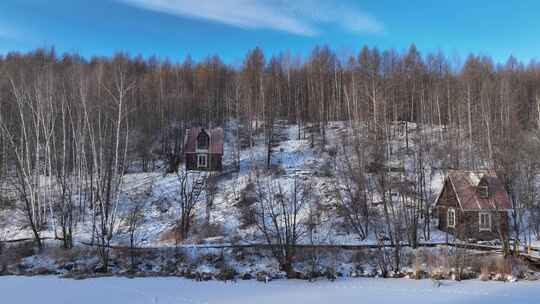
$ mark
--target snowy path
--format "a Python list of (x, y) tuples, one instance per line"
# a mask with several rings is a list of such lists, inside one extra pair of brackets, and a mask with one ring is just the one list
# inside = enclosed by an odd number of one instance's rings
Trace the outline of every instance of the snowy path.
[(540, 282), (503, 283), (474, 281), (456, 282), (443, 282), (443, 286), (436, 288), (430, 280), (384, 279), (352, 279), (333, 282), (323, 281), (312, 283), (301, 281), (276, 281), (265, 284), (254, 281), (238, 281), (238, 283), (226, 283), (214, 281), (200, 282), (176, 278), (144, 278), (140, 279), (108, 278), (93, 279), (80, 281), (60, 278), (52, 277), (0, 277), (0, 303), (32, 304), (36, 303), (47, 304), (92, 304), (96, 303), (133, 304), (173, 304), (232, 303), (236, 304), (251, 303), (265, 304), (276, 303), (307, 303), (312, 304), (335, 303), (416, 303), (487, 303), (491, 304), (502, 303), (520, 304), (525, 303), (537, 303), (540, 298)]

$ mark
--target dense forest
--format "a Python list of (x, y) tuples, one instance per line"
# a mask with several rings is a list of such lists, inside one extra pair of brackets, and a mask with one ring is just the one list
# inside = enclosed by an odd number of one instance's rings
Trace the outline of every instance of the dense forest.
[[(373, 130), (384, 133), (388, 124), (396, 121), (420, 123), (425, 126), (445, 125), (440, 137), (449, 143), (449, 149), (469, 149), (464, 158), (455, 153), (448, 161), (451, 167), (477, 168), (488, 161), (490, 166), (505, 166), (517, 146), (524, 143), (540, 126), (540, 64), (532, 62), (526, 66), (512, 57), (504, 64), (498, 64), (488, 57), (471, 55), (462, 63), (441, 53), (421, 55), (414, 45), (401, 54), (393, 50), (380, 51), (366, 46), (356, 55), (340, 59), (329, 47), (316, 47), (308, 58), (295, 57), (285, 52), (267, 59), (260, 48), (255, 48), (247, 54), (241, 67), (226, 65), (216, 55), (196, 63), (188, 57), (182, 64), (153, 58), (132, 57), (121, 53), (111, 58), (96, 57), (88, 60), (76, 54), (57, 55), (54, 50), (38, 50), (26, 54), (10, 53), (0, 59), (0, 98), (2, 109), (2, 145), (5, 149), (2, 154), (2, 172), (6, 173), (10, 139), (18, 147), (26, 126), (28, 139), (35, 138), (48, 148), (65, 146), (67, 150), (74, 150), (77, 145), (74, 141), (101, 122), (101, 136), (113, 134), (130, 129), (134, 156), (147, 163), (153, 151), (147, 151), (155, 141), (159, 142), (162, 156), (174, 152), (172, 129), (194, 124), (221, 125), (227, 120), (236, 119), (243, 122), (267, 122), (282, 119), (301, 124), (314, 124), (324, 136), (327, 122), (336, 120), (367, 123)], [(481, 147), (476, 154), (472, 152), (472, 146)]]
[[(422, 54), (412, 45), (403, 52), (364, 47), (355, 55), (339, 56), (329, 46), (315, 47), (306, 59), (286, 52), (268, 57), (259, 47), (249, 51), (240, 67), (228, 65), (215, 56), (196, 62), (189, 58), (180, 63), (119, 53), (111, 58), (99, 57), (88, 59), (75, 54), (58, 55), (54, 50), (37, 50), (26, 54), (10, 53), (0, 58), (0, 179), (14, 186), (38, 243), (40, 226), (47, 222), (48, 215), (53, 212), (67, 248), (71, 245), (74, 209), (82, 205), (97, 208), (96, 218), (101, 245), (110, 242), (116, 221), (115, 207), (123, 175), (129, 170), (153, 171), (156, 162), (162, 161), (167, 164), (167, 171), (174, 172), (181, 161), (183, 133), (190, 125), (223, 126), (232, 121), (244, 126), (236, 136), (249, 145), (256, 134), (265, 136), (270, 148), (275, 124), (281, 120), (293, 123), (319, 134), (315, 145), (325, 146), (328, 123), (341, 120), (353, 129), (362, 127), (368, 130), (375, 163), (382, 164), (394, 153), (388, 144), (395, 135), (392, 125), (403, 124), (407, 135), (410, 124), (439, 131), (426, 133), (435, 138), (421, 139), (415, 152), (419, 160), (427, 160), (427, 143), (436, 140), (444, 148), (428, 159), (439, 159), (443, 169), (495, 169), (502, 178), (515, 206), (513, 228), (518, 236), (525, 226), (537, 235), (540, 231), (540, 199), (536, 182), (540, 157), (538, 152), (540, 131), (540, 63), (524, 64), (512, 57), (502, 65), (485, 56), (470, 55), (462, 62), (440, 53)], [(54, 180), (54, 212), (47, 198), (52, 196), (39, 190), (44, 175)], [(76, 195), (82, 189), (92, 189), (86, 196)], [(381, 166), (371, 166), (370, 172), (376, 172)], [(419, 211), (429, 213), (427, 205)], [(268, 165), (272, 156), (268, 147)]]

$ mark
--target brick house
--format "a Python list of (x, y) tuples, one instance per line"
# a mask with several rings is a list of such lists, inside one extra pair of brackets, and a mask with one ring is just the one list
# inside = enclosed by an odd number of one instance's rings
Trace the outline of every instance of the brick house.
[(435, 204), (439, 222), (439, 229), (454, 235), (459, 239), (489, 240), (506, 238), (508, 234), (508, 212), (513, 209), (508, 195), (502, 183), (495, 172), (490, 170), (476, 171), (450, 170), (444, 181), (444, 184)]
[(222, 128), (215, 128), (207, 130), (199, 127), (187, 129), (184, 141), (184, 157), (186, 166), (186, 170), (207, 171), (221, 171), (222, 169), (223, 146), (224, 142), (224, 133)]

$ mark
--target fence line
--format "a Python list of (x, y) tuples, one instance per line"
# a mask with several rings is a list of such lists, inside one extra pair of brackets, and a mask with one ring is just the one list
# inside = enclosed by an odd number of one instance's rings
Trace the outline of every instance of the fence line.
[[(108, 247), (115, 250), (129, 250), (157, 252), (162, 251), (182, 249), (193, 249), (197, 250), (212, 249), (253, 249), (270, 250), (274, 248), (280, 248), (281, 246), (277, 244), (256, 244), (183, 244), (176, 246), (148, 247), (133, 247), (122, 245), (108, 245)], [(304, 244), (298, 244), (293, 247), (300, 249), (314, 249), (333, 250), (337, 249), (341, 250), (354, 251), (385, 248), (394, 248), (396, 245), (388, 244), (362, 244), (352, 245), (320, 244), (316, 245)], [(496, 246), (466, 243), (434, 242), (419, 243), (415, 248), (431, 248), (445, 246), (494, 253), (502, 253), (502, 246)], [(540, 248), (533, 247), (529, 247), (529, 252), (519, 250), (519, 256), (536, 267), (540, 267)], [(33, 242), (35, 238), (23, 238), (0, 241), (0, 244), (11, 244), (23, 242)], [(104, 246), (97, 243), (93, 243), (84, 241), (75, 241), (75, 243), (85, 246), (92, 247), (97, 247)], [(43, 237), (41, 240), (63, 241), (63, 238)], [(401, 244), (400, 246), (404, 248), (413, 248), (410, 244)], [(538, 256), (532, 255), (531, 252), (538, 252)], [(511, 253), (514, 250), (510, 248)]]
[[(287, 245), (271, 244), (252, 243), (250, 244), (181, 244), (177, 246), (145, 247), (133, 247), (134, 250), (155, 250), (179, 248), (206, 249), (237, 249), (256, 248), (265, 249), (278, 248)], [(387, 248), (392, 248), (396, 246), (387, 243), (383, 244), (358, 244), (354, 245), (350, 244), (297, 244), (293, 246), (302, 249), (337, 249), (348, 250), (377, 249), (382, 247)], [(497, 246), (469, 243), (435, 242), (417, 243), (417, 248), (425, 248), (445, 246), (484, 251), (494, 251), (501, 250), (503, 247)], [(16, 239), (0, 241), (8, 244), (13, 243), (34, 241), (34, 238), (22, 238)], [(74, 242), (86, 246), (98, 247), (102, 245), (85, 241), (76, 241)], [(114, 245), (107, 245), (112, 249), (131, 249), (131, 247), (126, 245)], [(63, 241), (63, 238), (46, 237), (42, 237), (41, 240), (48, 240)], [(540, 252), (540, 248), (532, 247), (529, 250), (536, 252)], [(401, 247), (414, 248), (409, 244), (400, 244)]]

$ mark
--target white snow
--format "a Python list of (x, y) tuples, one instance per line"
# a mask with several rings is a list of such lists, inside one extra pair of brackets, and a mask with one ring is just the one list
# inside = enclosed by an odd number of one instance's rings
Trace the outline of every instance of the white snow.
[(221, 282), (215, 281), (199, 282), (178, 278), (140, 278), (136, 279), (118, 278), (105, 278), (81, 280), (62, 279), (50, 276), (43, 277), (0, 277), (0, 299), (2, 303), (33, 304), (37, 303), (44, 304), (76, 303), (81, 304), (109, 303), (120, 304), (195, 304), (232, 303), (236, 304), (295, 303), (323, 304), (330, 303), (397, 303), (404, 304), (413, 303), (417, 304), (428, 303), (432, 304), (443, 303), (487, 303), (491, 304), (504, 303), (520, 304), (537, 303), (540, 296), (540, 284), (536, 282), (519, 282), (515, 283), (485, 282), (475, 280), (459, 282), (444, 280), (439, 288), (431, 280), (385, 279), (370, 279), (360, 278), (339, 280), (335, 282), (321, 281), (312, 283), (294, 280), (272, 281), (267, 284), (255, 281)]
[(478, 175), (474, 172), (470, 172), (469, 175), (471, 181), (474, 187), (475, 185), (475, 188), (479, 184), (482, 177), (483, 176)]

